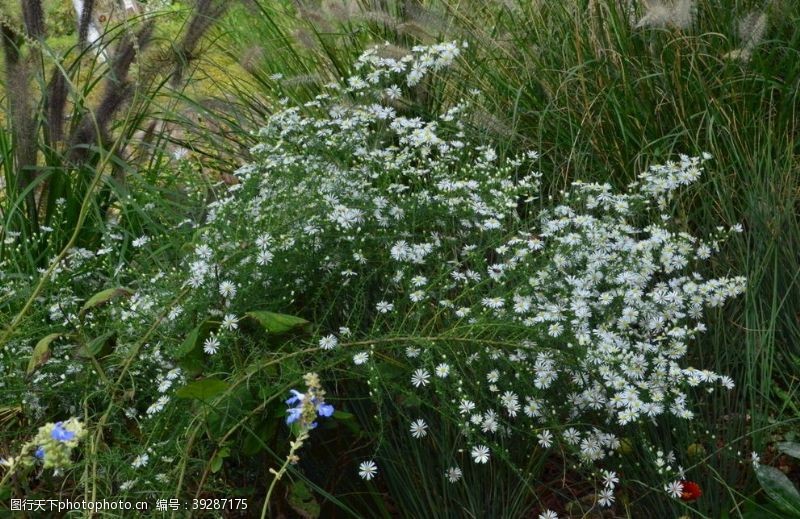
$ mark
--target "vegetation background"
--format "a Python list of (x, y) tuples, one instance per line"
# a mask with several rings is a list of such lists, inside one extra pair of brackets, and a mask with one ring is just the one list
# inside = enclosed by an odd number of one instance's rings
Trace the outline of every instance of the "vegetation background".
[[(0, 265), (11, 276), (36, 278), (28, 295), (45, 289), (47, 277), (40, 274), (69, 246), (98, 244), (105, 224), (112, 218), (127, 237), (164, 234), (187, 215), (202, 214), (237, 167), (248, 160), (254, 134), (285, 97), (297, 104), (313, 99), (324, 84), (347, 77), (357, 56), (370, 46), (387, 42), (399, 51), (415, 45), (454, 40), (469, 42), (455, 72), (433, 87), (423, 84), (414, 90), (408, 112), (427, 118), (477, 88), (481, 103), (466, 132), (473, 141), (498, 144), (501, 157), (532, 149), (541, 152), (544, 193), (555, 196), (577, 179), (603, 181), (622, 189), (650, 164), (683, 153), (711, 152), (715, 159), (674, 212), (686, 230), (698, 235), (712, 234), (717, 226), (741, 224), (745, 232), (731, 238), (709, 266), (708, 276), (746, 275), (747, 292), (709, 318), (709, 329), (690, 353), (692, 365), (732, 376), (738, 385), (730, 393), (697, 392), (697, 421), (672, 424), (677, 443), (702, 445), (704, 500), (698, 505), (704, 517), (763, 517), (767, 509), (750, 505), (767, 502), (746, 461), (751, 450), (797, 483), (800, 479), (798, 462), (776, 450), (776, 442), (797, 440), (800, 421), (800, 44), (800, 4), (792, 0), (659, 1), (655, 0), (497, 0), (427, 0), (160, 2), (152, 34), (145, 34), (137, 17), (112, 29), (112, 54), (131, 46), (131, 60), (122, 68), (103, 69), (95, 53), (76, 45), (76, 20), (69, 1), (46, 0), (46, 38), (27, 47), (25, 85), (10, 60), (2, 64), (0, 157), (5, 189), (0, 195), (4, 238), (18, 232), (30, 239), (0, 244)], [(44, 335), (26, 309), (3, 301), (3, 338)], [(58, 70), (67, 71), (64, 136), (52, 136), (51, 89)], [(18, 407), (0, 408), (0, 439), (8, 443), (33, 426)], [(197, 495), (239, 485), (249, 469), (240, 459), (237, 466), (215, 480), (216, 489), (205, 489), (207, 472), (194, 483)], [(192, 236), (175, 235), (149, 261), (169, 269)], [(366, 506), (377, 516), (393, 514), (378, 489), (351, 507), (363, 514)], [(2, 27), (19, 27), (17, 2), (0, 1)], [(22, 136), (13, 120), (23, 98), (33, 126)], [(111, 97), (124, 84), (131, 92), (116, 105)], [(289, 492), (284, 510), (303, 509)], [(40, 226), (56, 227), (52, 237), (41, 239)], [(20, 148), (28, 146), (28, 162), (20, 169)], [(186, 153), (190, 157), (176, 166), (172, 155)], [(635, 502), (627, 513), (637, 518)]]

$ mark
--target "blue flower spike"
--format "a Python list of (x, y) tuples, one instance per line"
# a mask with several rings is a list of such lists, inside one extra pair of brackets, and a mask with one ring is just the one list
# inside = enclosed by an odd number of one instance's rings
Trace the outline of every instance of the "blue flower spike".
[[(324, 391), (313, 382), (309, 387), (308, 393), (304, 394), (294, 389), (290, 390), (291, 396), (286, 400), (286, 404), (291, 406), (287, 411), (286, 423), (289, 425), (299, 421), (302, 426), (313, 430), (317, 425), (317, 421), (311, 421), (313, 416), (329, 417), (333, 415), (334, 411), (334, 405), (324, 403)], [(316, 382), (315, 377), (311, 381)]]

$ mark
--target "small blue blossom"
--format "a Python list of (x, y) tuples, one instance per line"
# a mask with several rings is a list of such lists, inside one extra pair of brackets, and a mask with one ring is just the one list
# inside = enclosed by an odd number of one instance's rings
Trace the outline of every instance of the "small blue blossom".
[(321, 404), (317, 406), (317, 410), (319, 415), (325, 417), (329, 417), (333, 415), (334, 411), (334, 406), (329, 404)]
[(38, 447), (34, 454), (35, 457), (39, 459), (44, 459), (45, 453), (44, 448), (40, 446), (41, 447)]
[(57, 441), (65, 442), (71, 440), (76, 436), (76, 432), (69, 431), (63, 428), (62, 423), (64, 422), (57, 422), (54, 427), (51, 434), (52, 438)]
[(295, 422), (301, 418), (302, 414), (302, 407), (294, 407), (296, 408), (291, 408), (287, 410), (288, 415), (286, 419), (287, 426)]
[(302, 403), (302, 402), (305, 397), (305, 395), (297, 390), (291, 389), (290, 391), (293, 395), (293, 396), (286, 400), (286, 404), (289, 405), (293, 405), (298, 402)]

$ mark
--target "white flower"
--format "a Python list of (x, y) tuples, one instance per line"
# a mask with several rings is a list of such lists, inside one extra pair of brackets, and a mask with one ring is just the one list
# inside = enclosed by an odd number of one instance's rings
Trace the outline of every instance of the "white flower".
[(555, 338), (559, 336), (560, 336), (564, 329), (563, 325), (560, 323), (552, 323), (548, 328), (548, 335)]
[(219, 283), (219, 292), (223, 297), (227, 299), (231, 299), (235, 296), (237, 289), (233, 282), (226, 280)]
[(758, 453), (754, 451), (752, 451), (751, 456), (751, 461), (754, 469), (758, 468), (760, 464), (760, 457)]
[(617, 474), (613, 471), (604, 470), (601, 472), (603, 476), (603, 482), (605, 487), (613, 489), (619, 481)]
[(262, 250), (257, 254), (256, 263), (261, 266), (265, 266), (269, 265), (272, 261), (274, 257), (273, 253), (267, 250)]
[(216, 353), (220, 345), (220, 343), (216, 336), (212, 334), (204, 341), (203, 349), (207, 354), (212, 355)]
[(683, 484), (679, 481), (674, 481), (664, 486), (664, 489), (670, 496), (677, 499), (681, 497), (683, 493)]
[(613, 502), (614, 502), (615, 498), (613, 494), (613, 488), (606, 488), (601, 490), (598, 496), (598, 502), (601, 506), (610, 507)]
[(409, 299), (413, 302), (419, 302), (425, 299), (426, 295), (424, 291), (420, 290), (417, 290), (409, 294)]
[(490, 450), (487, 446), (483, 445), (477, 445), (472, 448), (471, 454), (475, 463), (481, 464), (485, 464), (489, 461), (490, 455)]
[(469, 400), (462, 399), (459, 405), (459, 414), (468, 414), (475, 409), (475, 403)]
[(181, 315), (183, 311), (183, 306), (182, 308), (179, 304), (171, 309), (167, 317), (169, 321), (173, 321), (175, 320)]
[(143, 467), (147, 465), (149, 461), (149, 455), (145, 453), (136, 457), (131, 464), (132, 468), (138, 468)]
[(166, 396), (160, 396), (154, 403), (150, 405), (146, 411), (147, 416), (151, 416), (160, 412), (161, 412), (169, 401), (169, 398)]
[(517, 395), (511, 391), (507, 391), (503, 393), (500, 399), (501, 403), (505, 406), (507, 413), (512, 417), (516, 417), (520, 407)]
[(499, 297), (491, 298), (485, 297), (487, 298), (483, 298), (481, 302), (484, 307), (491, 309), (501, 309), (504, 305), (504, 300)]
[(385, 89), (385, 96), (391, 100), (395, 100), (401, 97), (402, 94), (400, 89), (397, 85), (393, 85)]
[(373, 460), (368, 460), (360, 463), (359, 468), (359, 476), (363, 479), (368, 481), (372, 479), (377, 475), (378, 471), (377, 466)]
[(135, 239), (132, 243), (133, 247), (137, 248), (141, 248), (142, 247), (150, 241), (150, 239), (147, 235), (143, 235), (138, 238)]
[(449, 374), (450, 370), (450, 366), (446, 363), (440, 363), (440, 364), (436, 366), (435, 371), (436, 376), (442, 378), (446, 378)]
[(459, 467), (455, 466), (449, 468), (445, 471), (445, 475), (450, 483), (454, 483), (459, 481), (463, 475), (462, 471)]
[(538, 517), (538, 519), (558, 519), (558, 515), (553, 511), (548, 509), (541, 513)]
[(177, 147), (177, 148), (173, 150), (172, 155), (173, 159), (177, 161), (181, 161), (183, 159), (188, 155), (189, 151), (189, 150), (184, 147)]
[(544, 430), (538, 434), (537, 433), (538, 443), (544, 448), (548, 448), (552, 446), (552, 442), (553, 436), (551, 432), (547, 430)]
[(231, 314), (226, 314), (223, 318), (221, 323), (221, 327), (229, 331), (232, 331), (238, 328), (238, 321), (235, 315)]
[(330, 350), (334, 348), (338, 344), (338, 340), (335, 335), (331, 334), (324, 337), (319, 340), (319, 347), (325, 350)]
[(369, 354), (366, 352), (360, 352), (353, 355), (353, 363), (356, 365), (362, 365), (367, 362), (369, 358)]
[(420, 287), (424, 286), (428, 283), (428, 279), (426, 277), (418, 275), (411, 278), (411, 284), (415, 287)]
[(430, 374), (427, 370), (423, 369), (416, 369), (412, 375), (411, 380), (412, 385), (416, 387), (426, 386), (429, 382)]
[(423, 419), (417, 419), (411, 423), (410, 431), (413, 437), (418, 439), (426, 436), (428, 427), (426, 423)]
[(405, 353), (407, 357), (411, 358), (415, 358), (420, 355), (420, 350), (417, 348), (410, 346), (406, 348)]
[(394, 306), (393, 304), (385, 301), (381, 301), (376, 304), (376, 310), (380, 313), (385, 314), (393, 310)]

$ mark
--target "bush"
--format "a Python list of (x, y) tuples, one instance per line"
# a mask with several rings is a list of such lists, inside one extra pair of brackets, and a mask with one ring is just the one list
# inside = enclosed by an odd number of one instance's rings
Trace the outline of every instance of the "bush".
[[(384, 490), (402, 515), (421, 516), (449, 508), (478, 516), (515, 517), (552, 508), (573, 513), (647, 498), (677, 512), (669, 498), (691, 498), (689, 446), (663, 439), (666, 426), (693, 418), (691, 387), (734, 387), (730, 377), (687, 365), (687, 351), (704, 330), (704, 309), (719, 307), (744, 289), (743, 277), (705, 279), (698, 270), (735, 228), (702, 240), (677, 229), (668, 213), (674, 193), (699, 178), (707, 155), (651, 167), (624, 193), (606, 184), (576, 182), (556, 200), (542, 200), (536, 151), (501, 160), (491, 145), (475, 145), (463, 131), (473, 100), (458, 101), (430, 119), (406, 116), (411, 88), (444, 79), (462, 49), (454, 42), (414, 48), (406, 57), (390, 57), (378, 46), (358, 58), (359, 72), (302, 105), (279, 109), (260, 132), (251, 162), (239, 169), (202, 220), (184, 220), (174, 230), (175, 236), (194, 234), (178, 267), (157, 267), (150, 259), (170, 236), (139, 237), (115, 287), (87, 296), (104, 285), (97, 266), (117, 250), (73, 251), (56, 274), (72, 276), (71, 286), (57, 277), (36, 329), (58, 328), (70, 344), (49, 342), (32, 350), (30, 339), (16, 339), (14, 355), (32, 351), (40, 415), (65, 414), (84, 408), (95, 439), (84, 461), (109, 472), (91, 483), (94, 495), (140, 492), (157, 497), (216, 491), (266, 492), (277, 509), (309, 507), (315, 498), (293, 499), (310, 487), (350, 513), (369, 515), (373, 497)], [(306, 402), (327, 390), (325, 416), (333, 415), (308, 437), (316, 405), (288, 431), (277, 424), (288, 411), (280, 400), (312, 370)], [(80, 364), (57, 361), (70, 348), (92, 362)], [(629, 472), (646, 475), (644, 486), (619, 486)], [(27, 383), (19, 369), (6, 382), (20, 389)], [(282, 493), (272, 493), (278, 477), (294, 477)], [(51, 390), (66, 373), (73, 390)], [(46, 347), (55, 361), (39, 362)], [(239, 480), (258, 482), (241, 490)], [(297, 406), (286, 422), (297, 422)]]

